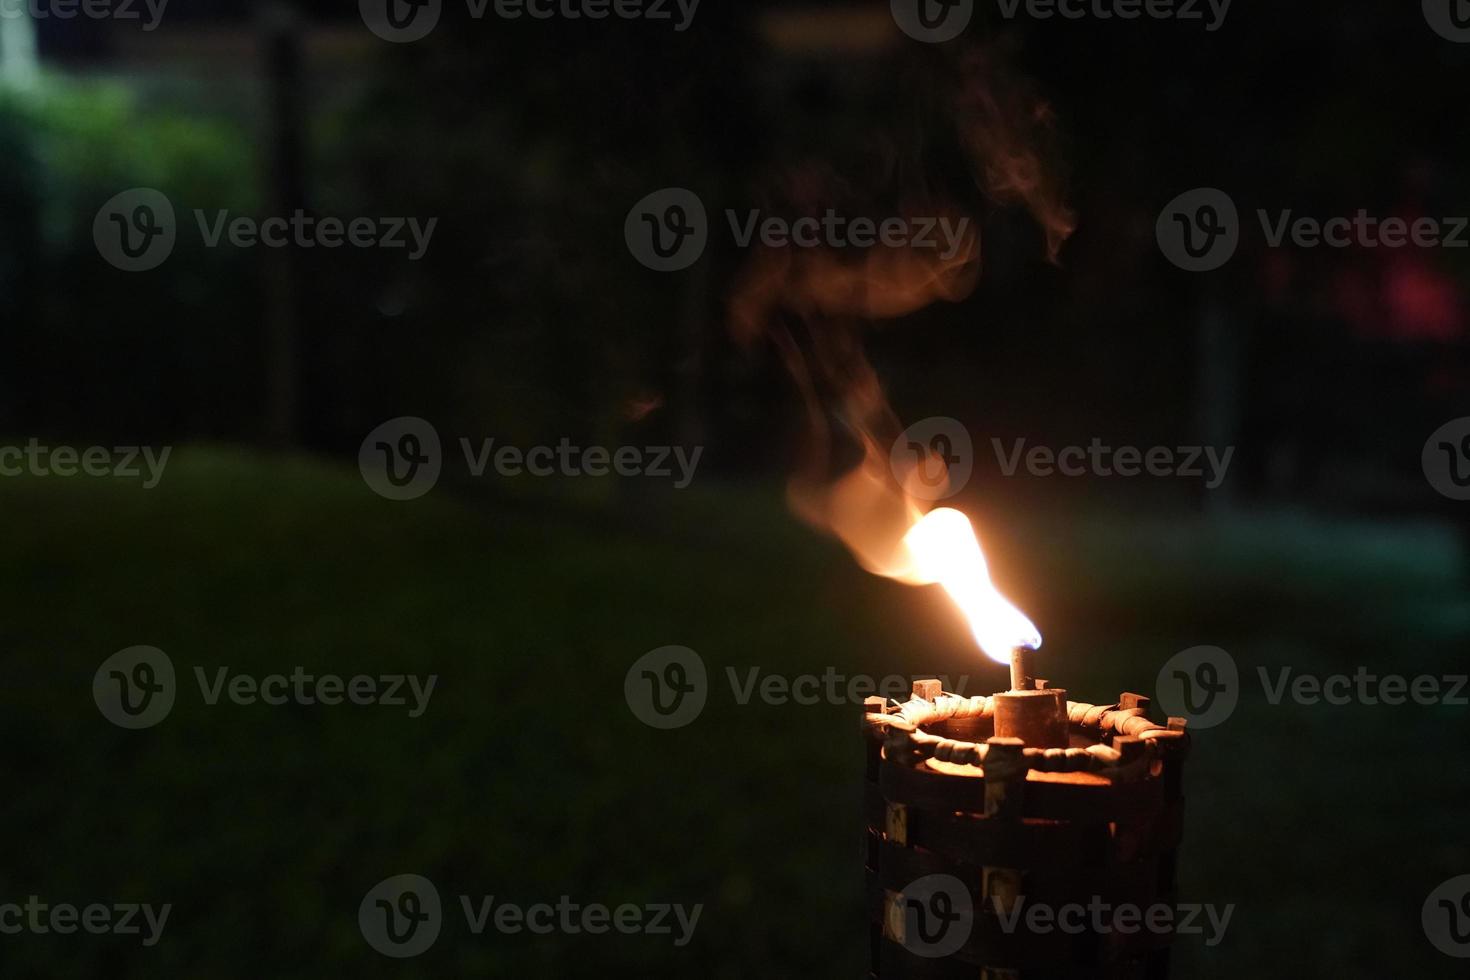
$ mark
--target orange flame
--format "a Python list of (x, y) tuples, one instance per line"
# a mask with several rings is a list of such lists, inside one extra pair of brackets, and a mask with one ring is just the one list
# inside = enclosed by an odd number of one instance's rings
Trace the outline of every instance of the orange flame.
[[(925, 502), (905, 490), (885, 469), (889, 460), (869, 457), (862, 465), (823, 488), (796, 482), (788, 493), (796, 511), (807, 520), (832, 532), (843, 541), (866, 571), (914, 586), (940, 584), (964, 615), (980, 649), (997, 662), (1007, 663), (1014, 648), (1040, 649), (1042, 639), (1035, 625), (994, 587), (977, 535), (968, 517), (958, 510), (944, 506), (925, 513)], [(908, 472), (908, 480), (916, 479), (918, 463)]]
[(1032, 622), (995, 589), (977, 537), (968, 518), (960, 511), (949, 508), (938, 508), (919, 520), (905, 536), (904, 541), (916, 579), (940, 584), (955, 602), (967, 619), (977, 643), (988, 656), (1002, 663), (1008, 662), (1013, 650), (1020, 647), (1035, 649), (1041, 646), (1041, 636)]

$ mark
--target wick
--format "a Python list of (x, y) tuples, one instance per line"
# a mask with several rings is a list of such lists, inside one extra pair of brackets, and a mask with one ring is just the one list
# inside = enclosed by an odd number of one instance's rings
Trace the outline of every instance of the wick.
[(1011, 691), (1024, 691), (1034, 689), (1034, 679), (1030, 667), (1029, 659), (1032, 651), (1026, 647), (1017, 647), (1012, 650), (1011, 659)]

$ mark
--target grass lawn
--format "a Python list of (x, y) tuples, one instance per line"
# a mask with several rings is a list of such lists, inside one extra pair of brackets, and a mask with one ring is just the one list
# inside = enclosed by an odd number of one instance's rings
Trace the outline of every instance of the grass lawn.
[[(183, 447), (154, 491), (122, 479), (0, 479), (7, 543), (0, 600), (5, 768), (0, 901), (173, 903), (164, 939), (0, 936), (4, 976), (253, 978), (682, 975), (858, 977), (865, 963), (858, 795), (861, 753), (852, 707), (737, 704), (725, 671), (971, 674), (970, 694), (1004, 687), (1005, 670), (979, 658), (942, 596), (867, 577), (836, 547), (788, 518), (776, 487), (722, 488), (592, 501), (441, 489), (414, 503), (391, 503), (370, 494), (351, 464)], [(1223, 726), (1199, 735), (1188, 774), (1189, 812), (1182, 878), (1186, 900), (1238, 906), (1223, 944), (1180, 939), (1178, 976), (1452, 977), (1462, 974), (1423, 939), (1419, 908), (1435, 884), (1470, 870), (1470, 708), (1269, 705), (1255, 671), (1289, 664), (1296, 672), (1465, 673), (1470, 624), (1465, 572), (1455, 540), (1434, 526), (1346, 525), (1285, 514), (1221, 522), (1036, 512), (982, 527), (1002, 584), (1046, 634), (1042, 670), (1085, 700), (1108, 701), (1125, 687), (1150, 694), (1159, 665), (1181, 648), (1212, 643), (1232, 651), (1247, 682), (1240, 710)], [(512, 902), (703, 903), (693, 941), (678, 949), (669, 936), (475, 936), (465, 928), (458, 895)], [(429, 710), (412, 720), (404, 708), (205, 704), (193, 675), (231, 672), (439, 675)], [(406, 871), (433, 879), (447, 907), (444, 933), (424, 957), (395, 962), (370, 951), (357, 930), (357, 904), (378, 880)], [(708, 707), (689, 728), (662, 733), (637, 722), (622, 698), (624, 673), (643, 652), (671, 643), (698, 650), (713, 681)], [(92, 674), (110, 653), (140, 643), (166, 650), (179, 673), (179, 702), (158, 728), (127, 732), (106, 723), (91, 699)]]

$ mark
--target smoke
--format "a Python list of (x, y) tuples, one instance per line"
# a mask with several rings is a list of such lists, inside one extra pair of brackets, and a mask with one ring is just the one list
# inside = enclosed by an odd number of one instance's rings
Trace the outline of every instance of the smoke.
[(959, 302), (971, 294), (983, 268), (982, 215), (958, 203), (967, 200), (997, 208), (1024, 207), (1041, 227), (1047, 259), (1053, 260), (1076, 223), (1062, 200), (1062, 180), (1053, 168), (1054, 116), (994, 49), (974, 49), (944, 71), (938, 112), (979, 193), (939, 193), (925, 163), (925, 149), (938, 156), (926, 136), (906, 155), (893, 150), (902, 140), (883, 139), (889, 154), (867, 189), (836, 178), (831, 164), (807, 162), (775, 181), (775, 194), (794, 215), (816, 217), (837, 205), (884, 197), (899, 203), (895, 215), (914, 227), (925, 221), (964, 229), (955, 249), (942, 250), (917, 244), (803, 248), (755, 246), (738, 277), (728, 306), (731, 335), (744, 346), (768, 341), (780, 355), (803, 400), (805, 441), (788, 489), (789, 503), (801, 518), (843, 540), (864, 567), (876, 573), (905, 579), (911, 571), (902, 538), (927, 508), (922, 498), (907, 490), (921, 460), (904, 469), (890, 465), (890, 447), (903, 430), (865, 349), (866, 333), (937, 302)]

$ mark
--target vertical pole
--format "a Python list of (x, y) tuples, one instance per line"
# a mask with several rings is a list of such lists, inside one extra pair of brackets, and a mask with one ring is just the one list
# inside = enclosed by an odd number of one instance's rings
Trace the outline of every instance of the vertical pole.
[(0, 78), (6, 85), (18, 88), (31, 88), (39, 78), (39, 65), (36, 30), (26, 5), (18, 3), (0, 15)]
[[(1202, 445), (1222, 448), (1235, 443), (1240, 425), (1242, 386), (1240, 355), (1240, 322), (1234, 318), (1218, 279), (1208, 283), (1203, 305), (1198, 315), (1195, 342), (1195, 407), (1196, 425)], [(1208, 516), (1223, 516), (1230, 509), (1232, 486), (1227, 482), (1213, 491), (1200, 490), (1202, 511)]]
[[(271, 214), (289, 218), (305, 206), (302, 122), (302, 61), (299, 19), (291, 6), (274, 4), (265, 9), (261, 23), (268, 125), (267, 197)], [(282, 449), (296, 444), (299, 434), (300, 353), (299, 349), (300, 281), (297, 250), (288, 248), (263, 251), (266, 376), (265, 435), (270, 444)]]
[[(994, 825), (999, 854), (1015, 854), (1020, 845), (1020, 833), (1024, 811), (1023, 797), (1027, 770), (1023, 755), (1024, 749), (1021, 739), (997, 736), (987, 739), (984, 763), (985, 805), (985, 821)], [(983, 913), (1010, 914), (1022, 897), (1022, 874), (1018, 868), (988, 864), (982, 867), (981, 898)]]

